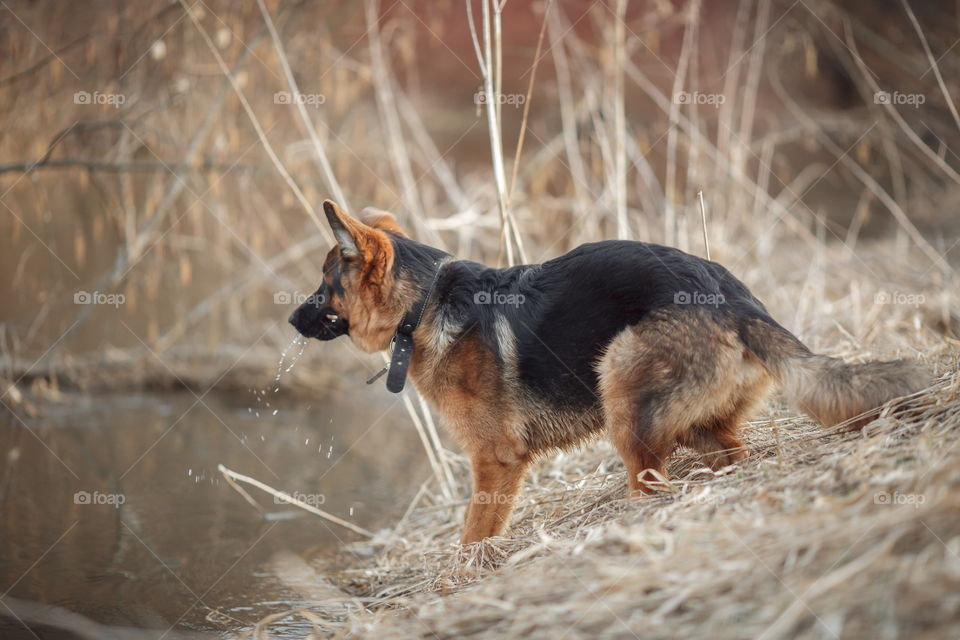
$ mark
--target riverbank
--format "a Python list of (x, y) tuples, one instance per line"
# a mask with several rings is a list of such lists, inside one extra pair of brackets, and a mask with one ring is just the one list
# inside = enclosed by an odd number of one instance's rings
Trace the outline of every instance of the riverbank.
[[(960, 522), (960, 376), (946, 359), (931, 365), (942, 372), (933, 388), (888, 407), (861, 432), (821, 427), (781, 407), (744, 430), (751, 458), (716, 474), (703, 467), (695, 453), (681, 450), (670, 465), (670, 481), (655, 496), (625, 499), (622, 466), (611, 447), (601, 440), (577, 452), (542, 461), (529, 479), (509, 533), (462, 550), (457, 545), (463, 506), (422, 490), (414, 508), (393, 528), (372, 541), (353, 544), (338, 561), (352, 568), (325, 577), (340, 588), (340, 596), (306, 613), (323, 636), (392, 638), (617, 637), (672, 638), (707, 634), (715, 638), (755, 638), (954, 637), (960, 628)], [(260, 630), (269, 638), (269, 623)]]

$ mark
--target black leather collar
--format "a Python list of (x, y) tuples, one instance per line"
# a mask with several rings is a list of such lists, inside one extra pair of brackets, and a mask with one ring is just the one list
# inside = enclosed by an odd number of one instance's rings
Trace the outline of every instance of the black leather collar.
[(371, 384), (388, 371), (386, 385), (387, 389), (393, 393), (398, 393), (403, 390), (414, 348), (413, 333), (418, 327), (444, 265), (439, 260), (435, 263), (435, 268), (430, 285), (421, 297), (403, 317), (397, 328), (393, 341), (393, 347), (389, 367), (382, 370), (366, 383)]

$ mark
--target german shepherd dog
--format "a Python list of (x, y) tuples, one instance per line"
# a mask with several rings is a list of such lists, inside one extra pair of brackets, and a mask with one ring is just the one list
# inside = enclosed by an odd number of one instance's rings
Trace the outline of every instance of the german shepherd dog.
[(624, 461), (630, 495), (651, 492), (650, 484), (664, 478), (666, 460), (679, 445), (696, 449), (713, 470), (735, 463), (749, 455), (738, 435), (739, 426), (776, 385), (801, 410), (826, 426), (856, 418), (892, 399), (924, 388), (927, 379), (918, 365), (905, 361), (852, 364), (814, 353), (772, 318), (759, 300), (723, 266), (668, 247), (629, 240), (588, 243), (546, 263), (498, 269), (457, 258), (408, 238), (390, 213), (376, 211), (356, 219), (328, 200), (323, 208), (338, 244), (326, 255), (323, 280), (315, 296), (291, 315), (290, 322), (304, 336), (328, 341), (346, 334), (363, 352), (385, 351), (396, 338), (392, 362), (404, 375), (407, 356), (410, 378), (472, 460), (473, 490), (460, 543), (467, 544), (504, 532), (528, 465), (539, 455), (569, 447), (605, 430)]

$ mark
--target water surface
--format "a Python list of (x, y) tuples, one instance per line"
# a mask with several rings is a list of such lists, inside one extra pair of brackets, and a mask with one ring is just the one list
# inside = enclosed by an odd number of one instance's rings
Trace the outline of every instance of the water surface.
[[(190, 392), (167, 394), (68, 395), (34, 417), (21, 416), (28, 429), (9, 413), (0, 414), (0, 592), (17, 598), (55, 604), (105, 624), (164, 630), (171, 627), (218, 632), (247, 628), (266, 615), (307, 604), (275, 573), (275, 559), (291, 553), (309, 563), (359, 536), (274, 499), (252, 487), (245, 487), (268, 512), (262, 516), (227, 484), (216, 468), (218, 464), (258, 479), (370, 530), (390, 525), (408, 505), (416, 488), (429, 474), (417, 438), (400, 402), (361, 389), (353, 402), (284, 403), (269, 389), (259, 404), (252, 394), (239, 397), (207, 396), (199, 400)], [(36, 638), (14, 619), (0, 616), (0, 638)], [(270, 628), (300, 638), (311, 629), (290, 624), (288, 628)], [(39, 631), (43, 638), (70, 636)]]

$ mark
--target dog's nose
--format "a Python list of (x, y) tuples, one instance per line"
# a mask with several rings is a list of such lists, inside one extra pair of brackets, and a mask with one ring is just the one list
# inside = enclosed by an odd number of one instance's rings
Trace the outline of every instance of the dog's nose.
[(295, 309), (289, 317), (288, 322), (295, 327), (299, 326), (298, 325), (299, 313), (300, 309)]

